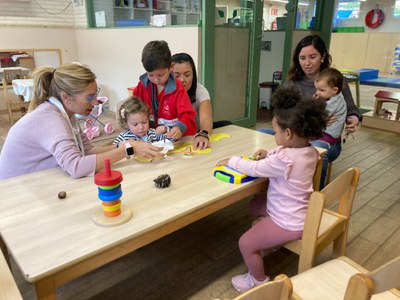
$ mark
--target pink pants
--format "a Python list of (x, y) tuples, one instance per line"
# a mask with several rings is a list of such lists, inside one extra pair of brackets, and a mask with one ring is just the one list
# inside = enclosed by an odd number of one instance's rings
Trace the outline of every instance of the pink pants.
[(254, 218), (264, 216), (266, 217), (256, 224), (243, 234), (239, 240), (239, 248), (246, 264), (250, 272), (256, 280), (262, 281), (266, 278), (261, 250), (270, 248), (281, 245), (293, 240), (300, 239), (302, 236), (302, 231), (292, 231), (286, 230), (276, 225), (266, 213), (266, 203), (265, 194), (257, 196), (250, 201), (250, 213)]

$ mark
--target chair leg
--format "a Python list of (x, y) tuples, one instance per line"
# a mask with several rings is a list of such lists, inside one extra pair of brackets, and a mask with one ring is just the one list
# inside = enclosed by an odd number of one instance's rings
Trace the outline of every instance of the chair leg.
[(330, 184), (330, 180), (332, 169), (332, 162), (329, 162), (328, 167), (326, 178), (326, 186), (329, 182)]
[(305, 252), (306, 251), (301, 251), (304, 253), (300, 253), (299, 258), (298, 273), (301, 273), (312, 268), (314, 266), (315, 260), (315, 258), (312, 254), (311, 256), (303, 252)]
[(9, 120), (12, 126), (14, 124), (13, 120), (12, 109), (11, 105), (8, 103), (7, 104), (7, 108), (9, 119)]
[[(333, 257), (337, 258), (338, 257), (347, 255), (346, 254), (347, 236), (347, 230), (346, 230), (336, 238), (333, 243)], [(348, 224), (347, 225), (348, 227)]]

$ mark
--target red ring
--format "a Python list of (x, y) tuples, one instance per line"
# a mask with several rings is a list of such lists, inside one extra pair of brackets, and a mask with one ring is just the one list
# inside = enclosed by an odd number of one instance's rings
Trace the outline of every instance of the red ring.
[[(374, 29), (378, 27), (383, 23), (384, 19), (384, 12), (380, 9), (372, 9), (366, 14), (365, 21), (366, 26), (367, 26), (370, 28)], [(376, 13), (377, 15), (377, 19), (374, 23), (373, 20)]]

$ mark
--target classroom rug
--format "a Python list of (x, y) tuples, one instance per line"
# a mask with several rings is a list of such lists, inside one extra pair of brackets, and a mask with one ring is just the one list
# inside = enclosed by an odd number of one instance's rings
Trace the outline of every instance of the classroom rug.
[(373, 79), (368, 79), (362, 80), (361, 79), (360, 84), (376, 86), (390, 87), (393, 88), (400, 88), (400, 78), (399, 78), (380, 77)]

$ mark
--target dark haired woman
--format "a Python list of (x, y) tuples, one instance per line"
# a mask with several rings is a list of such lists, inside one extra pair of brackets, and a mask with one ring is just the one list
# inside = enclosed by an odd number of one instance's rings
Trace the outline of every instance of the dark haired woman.
[(179, 53), (172, 56), (172, 71), (175, 78), (183, 84), (188, 94), (193, 107), (196, 113), (196, 120), (198, 132), (195, 136), (193, 144), (196, 149), (204, 149), (211, 146), (209, 139), (212, 129), (231, 124), (231, 121), (218, 121), (213, 123), (210, 95), (206, 88), (197, 81), (197, 74), (195, 65), (192, 57), (186, 53)]

